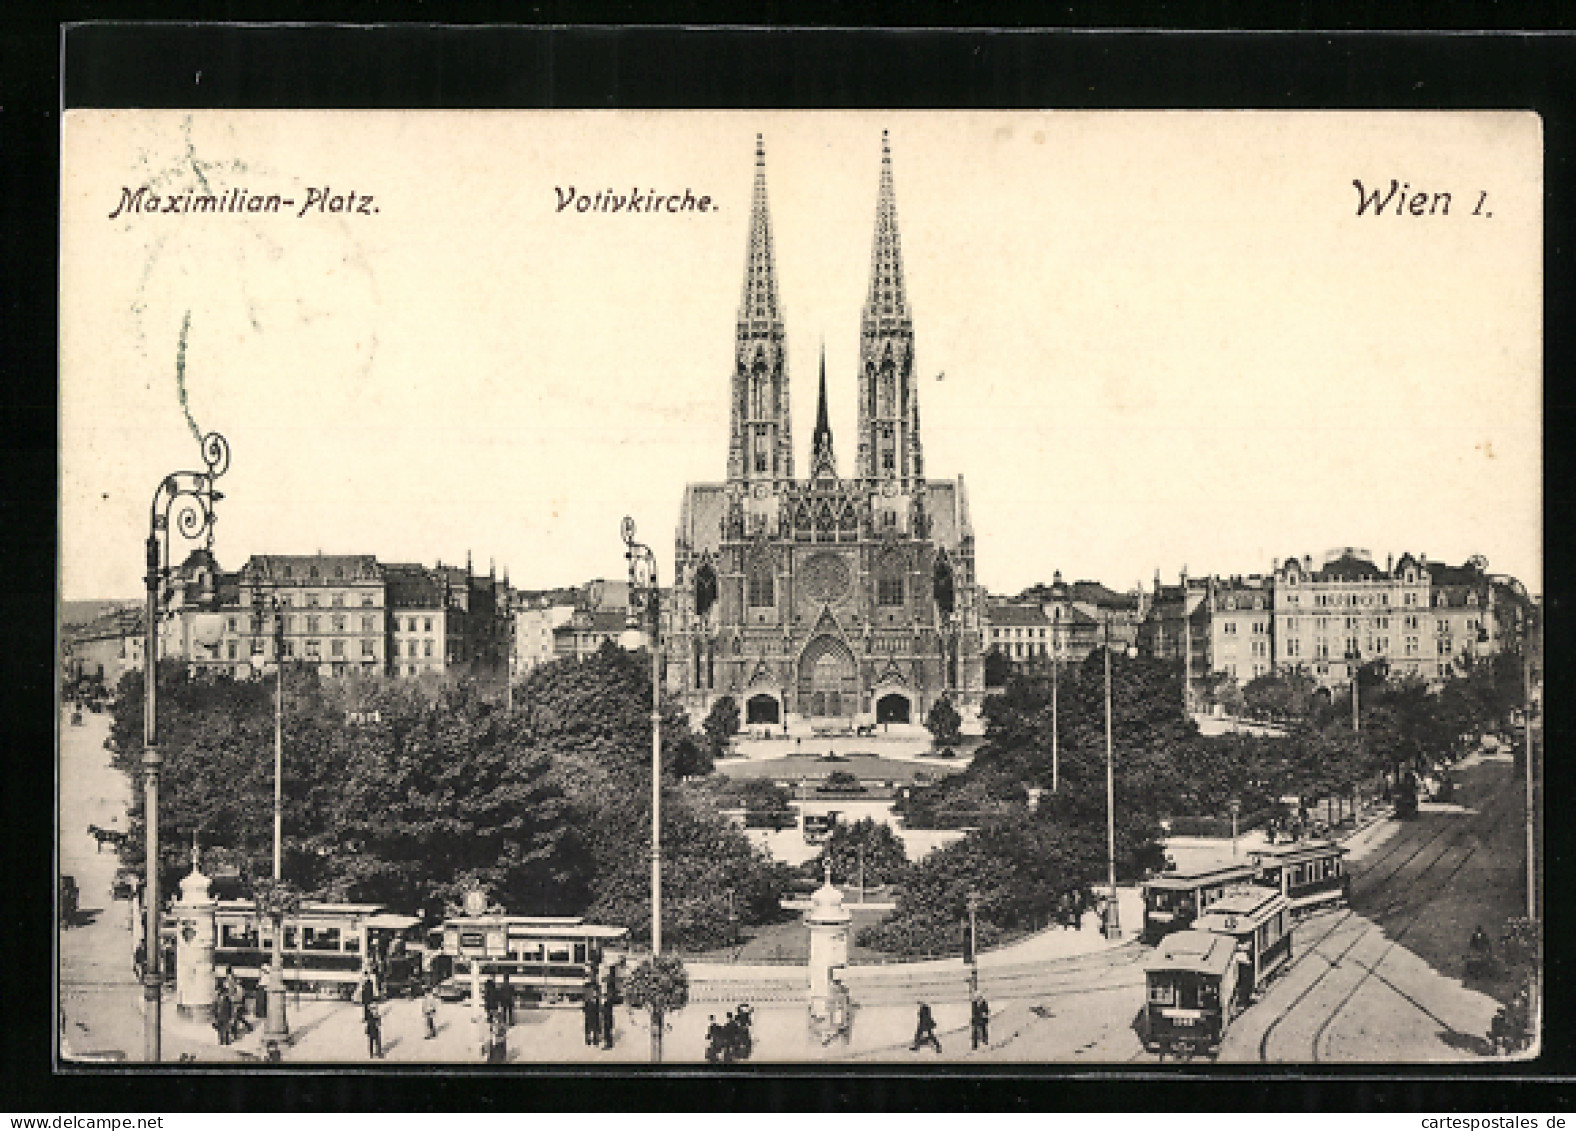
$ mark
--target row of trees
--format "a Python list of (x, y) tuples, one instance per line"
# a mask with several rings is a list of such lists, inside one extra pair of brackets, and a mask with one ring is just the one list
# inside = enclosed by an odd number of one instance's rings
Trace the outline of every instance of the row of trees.
[[(512, 713), (497, 690), (467, 680), (399, 681), (351, 676), (321, 680), (305, 665), (285, 669), (283, 811), (285, 877), (315, 897), (376, 902), (438, 913), (473, 883), (484, 884), (498, 902), (521, 914), (582, 914), (630, 928), (637, 940), (649, 936), (650, 722), (648, 657), (609, 647), (588, 660), (543, 665), (517, 686)], [(271, 874), (273, 770), (273, 682), (189, 675), (180, 664), (160, 665), (160, 743), (165, 759), (159, 816), (165, 891), (184, 873), (194, 836), (218, 863), (234, 865), (248, 880)], [(729, 892), (736, 925), (773, 919), (792, 875), (753, 849), (704, 796), (681, 787), (681, 779), (710, 771), (707, 737), (692, 732), (685, 714), (669, 704), (662, 712), (665, 792), (663, 808), (664, 934), (678, 944), (705, 946), (727, 942)], [(135, 780), (141, 768), (142, 674), (130, 673), (120, 687), (110, 741), (116, 764)], [(144, 846), (139, 790), (124, 862), (140, 868)]]

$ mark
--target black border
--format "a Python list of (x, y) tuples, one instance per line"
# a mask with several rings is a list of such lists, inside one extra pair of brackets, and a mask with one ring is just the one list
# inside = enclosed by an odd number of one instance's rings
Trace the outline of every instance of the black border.
[[(1546, 511), (1557, 520), (1568, 497), (1569, 373), (1576, 57), (1570, 36), (1324, 32), (1252, 34), (1093, 30), (1072, 32), (612, 27), (255, 26), (101, 23), (61, 27), (48, 20), (6, 29), (0, 96), (0, 147), (4, 160), (5, 359), (10, 378), (3, 407), (7, 469), (7, 624), (23, 630), (7, 657), (6, 703), (15, 689), (39, 711), (7, 710), (7, 893), (6, 923), (23, 924), (31, 953), (0, 976), (9, 1098), (0, 1107), (49, 1111), (345, 1109), (368, 1110), (538, 1110), (564, 1108), (982, 1110), (1001, 1108), (1275, 1110), (1566, 1110), (1570, 1101), (1523, 1070), (1310, 1071), (1301, 1079), (1270, 1078), (1248, 1066), (1215, 1069), (1226, 1083), (1179, 1076), (1159, 1081), (1118, 1078), (1115, 1071), (1015, 1068), (1010, 1075), (944, 1068), (909, 1077), (882, 1070), (753, 1070), (726, 1077), (689, 1072), (535, 1073), (496, 1077), (477, 1071), (389, 1073), (50, 1075), (49, 1030), (17, 1019), (51, 1017), (49, 855), (53, 735), (55, 249), (59, 110), (63, 106), (438, 108), (993, 108), (1534, 109), (1542, 115), (1546, 150)], [(1538, 1075), (1573, 1070), (1566, 956), (1568, 916), (1556, 899), (1549, 910), (1549, 1029)], [(1395, 26), (1483, 11), (1393, 5), (1370, 15)], [(1558, 894), (1566, 854), (1560, 821), (1549, 826), (1545, 888)], [(1546, 576), (1555, 657), (1560, 656), (1564, 577)], [(1564, 675), (1550, 671), (1551, 734), (1558, 750)], [(350, 19), (391, 19), (392, 5), (342, 5)], [(1264, 15), (1223, 4), (1212, 15), (1253, 27)], [(1564, 798), (1568, 768), (1549, 764), (1549, 797)], [(597, 15), (628, 22), (650, 18), (630, 4)], [(1564, 537), (1553, 524), (1546, 559), (1563, 561)], [(919, 10), (927, 20), (962, 15), (943, 3)], [(211, 17), (255, 18), (248, 5), (231, 4)], [(535, 22), (564, 15), (538, 6), (525, 14)], [(418, 2), (400, 16), (434, 19)], [(64, 88), (57, 86), (61, 54), (70, 60)], [(470, 9), (466, 18), (518, 16)], [(97, 4), (80, 16), (113, 15)]]

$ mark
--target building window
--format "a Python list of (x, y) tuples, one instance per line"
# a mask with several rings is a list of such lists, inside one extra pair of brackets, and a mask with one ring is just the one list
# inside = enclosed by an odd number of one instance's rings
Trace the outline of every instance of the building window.
[(433, 629), (433, 622), (431, 616), (424, 618), (424, 631), (430, 633)]
[(748, 603), (751, 608), (771, 608), (774, 604), (774, 579), (769, 563), (762, 560), (751, 561), (748, 582)]
[(878, 580), (878, 603), (882, 606), (900, 606), (904, 604), (904, 585), (902, 577), (883, 577)]
[(331, 642), (331, 656), (338, 658), (344, 657), (344, 641), (336, 639)]
[(230, 632), (237, 632), (237, 618), (233, 616), (227, 618), (227, 627)]
[(424, 641), (424, 655), (430, 658), (433, 654), (433, 641), (429, 639)]
[(375, 603), (375, 597), (371, 594), (364, 594), (362, 598), (362, 607), (374, 607)]
[(345, 602), (343, 593), (334, 593), (332, 596), (332, 606), (338, 608), (344, 607)]
[(318, 578), (319, 574), (318, 566), (315, 564), (309, 567), (309, 577), (314, 579)]
[(375, 650), (374, 641), (365, 639), (361, 643), (361, 653), (363, 657), (375, 657)]
[(320, 618), (314, 615), (306, 616), (306, 629), (308, 633), (318, 633)]
[(252, 637), (250, 650), (252, 655), (262, 655), (265, 651), (263, 637)]
[(335, 615), (332, 617), (333, 631), (337, 633), (345, 631), (346, 618), (342, 615)]
[(408, 654), (412, 657), (416, 657), (418, 654), (418, 642), (414, 640), (411, 640), (408, 645)]
[(361, 619), (361, 629), (363, 633), (369, 633), (374, 631), (373, 617), (364, 615)]
[(307, 607), (319, 607), (319, 594), (313, 592), (305, 594)]
[(227, 654), (229, 659), (234, 661), (237, 657), (237, 642), (233, 640), (228, 642)]
[(306, 640), (305, 654), (308, 659), (316, 659), (320, 657), (320, 642), (316, 640)]

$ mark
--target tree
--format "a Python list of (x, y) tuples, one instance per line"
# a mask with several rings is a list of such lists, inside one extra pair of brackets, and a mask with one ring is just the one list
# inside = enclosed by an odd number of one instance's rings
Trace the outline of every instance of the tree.
[(768, 827), (776, 829), (791, 827), (797, 822), (790, 804), (790, 795), (786, 789), (767, 779), (748, 779), (738, 786), (738, 798), (744, 806), (746, 827)]
[(984, 682), (987, 687), (1004, 687), (1009, 680), (1013, 670), (1012, 661), (998, 648), (993, 645), (984, 655)]
[(665, 954), (647, 958), (630, 974), (626, 988), (626, 997), (632, 1008), (648, 1010), (651, 1016), (651, 1038), (653, 1062), (660, 1062), (662, 1055), (662, 1037), (666, 1016), (684, 1009), (689, 1001), (689, 978), (683, 963), (673, 955)]
[(852, 823), (838, 822), (834, 825), (820, 854), (802, 866), (806, 873), (814, 877), (824, 876), (826, 861), (831, 860), (833, 883), (849, 884), (862, 881), (867, 886), (877, 886), (901, 881), (909, 866), (903, 843), (890, 826), (867, 817)]
[(732, 697), (725, 695), (715, 701), (702, 726), (704, 732), (710, 744), (713, 756), (721, 756), (726, 751), (729, 740), (740, 731), (740, 715), (737, 703)]
[(1274, 670), (1251, 680), (1241, 691), (1245, 710), (1253, 717), (1278, 722), (1287, 722), (1309, 719), (1315, 712), (1315, 696), (1317, 684), (1310, 672), (1300, 665), (1290, 670)]
[(944, 695), (933, 704), (926, 720), (926, 726), (937, 746), (948, 746), (955, 745), (961, 740), (961, 728), (962, 718), (948, 696)]

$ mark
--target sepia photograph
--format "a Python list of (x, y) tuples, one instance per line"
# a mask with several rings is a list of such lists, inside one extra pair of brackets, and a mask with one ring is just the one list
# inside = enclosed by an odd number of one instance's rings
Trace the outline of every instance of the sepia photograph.
[(1538, 1056), (1543, 1015), (1543, 119), (1527, 111), (71, 110), (61, 120), (60, 218), (56, 1065), (171, 1065), (858, 1066), (1507, 1065)]

